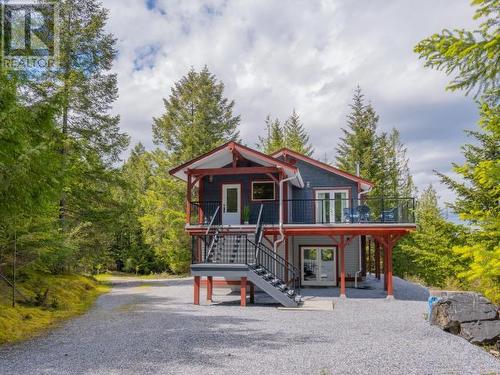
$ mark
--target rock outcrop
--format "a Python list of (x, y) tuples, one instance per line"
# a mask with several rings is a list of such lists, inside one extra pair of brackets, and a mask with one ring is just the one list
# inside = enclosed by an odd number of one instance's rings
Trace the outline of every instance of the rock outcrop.
[(469, 341), (476, 344), (491, 343), (500, 340), (500, 322), (498, 314), (498, 308), (487, 299), (478, 293), (466, 292), (443, 292), (439, 300), (433, 304), (430, 319), (431, 324), (437, 325), (444, 330), (454, 334), (460, 335)]

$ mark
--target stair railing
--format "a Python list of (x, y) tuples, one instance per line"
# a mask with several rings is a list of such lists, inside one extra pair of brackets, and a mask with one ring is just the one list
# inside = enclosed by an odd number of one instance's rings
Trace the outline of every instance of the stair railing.
[(213, 226), (214, 221), (217, 216), (220, 209), (220, 204), (216, 209), (214, 214), (213, 215), (206, 231), (207, 236), (208, 235), (210, 231), (212, 226)]
[(256, 244), (249, 240), (246, 241), (250, 242), (256, 249), (255, 258), (255, 264), (249, 264), (256, 268), (262, 267), (267, 273), (272, 274), (271, 278), (275, 279), (279, 279), (282, 283), (286, 284), (288, 288), (296, 291), (296, 294), (300, 294), (299, 271), (297, 267), (290, 263), (278, 254), (261, 243), (260, 244)]

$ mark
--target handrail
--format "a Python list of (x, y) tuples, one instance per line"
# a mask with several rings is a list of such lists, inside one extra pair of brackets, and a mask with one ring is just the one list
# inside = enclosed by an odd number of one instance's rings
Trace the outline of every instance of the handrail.
[(218, 205), (216, 210), (212, 218), (206, 231), (206, 234), (209, 234), (210, 230), (217, 215), (220, 209), (220, 205)]
[(213, 251), (214, 246), (217, 239), (219, 235), (219, 229), (217, 228), (212, 238), (212, 240), (209, 247), (208, 251), (205, 258), (205, 262), (208, 262), (210, 256)]

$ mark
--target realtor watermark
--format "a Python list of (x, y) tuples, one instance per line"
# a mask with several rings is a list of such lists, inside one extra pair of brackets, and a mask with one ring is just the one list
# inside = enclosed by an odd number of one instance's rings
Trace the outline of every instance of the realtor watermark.
[(52, 68), (57, 66), (59, 58), (59, 19), (58, 7), (56, 3), (44, 0), (0, 0), (1, 8), (1, 64), (4, 69), (15, 70), (43, 70)]

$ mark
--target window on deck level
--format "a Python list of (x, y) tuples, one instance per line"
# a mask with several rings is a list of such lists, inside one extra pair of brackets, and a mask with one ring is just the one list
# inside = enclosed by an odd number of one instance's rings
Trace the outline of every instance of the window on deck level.
[(265, 181), (267, 182), (252, 182), (252, 200), (274, 200), (275, 198), (275, 186), (274, 182), (270, 181)]

